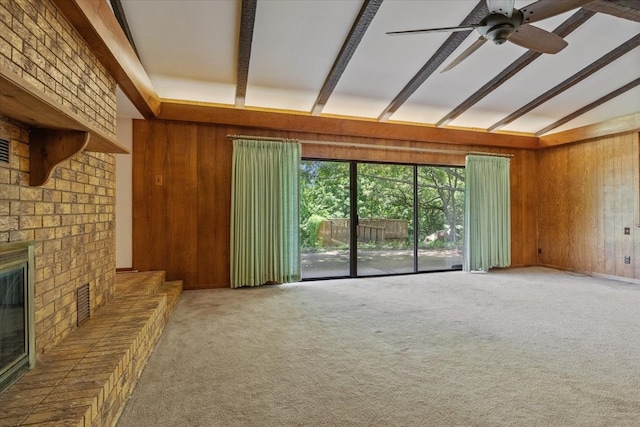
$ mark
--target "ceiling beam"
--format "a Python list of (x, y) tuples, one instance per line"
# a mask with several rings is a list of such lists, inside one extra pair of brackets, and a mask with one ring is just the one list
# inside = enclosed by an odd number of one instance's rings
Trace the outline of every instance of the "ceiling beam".
[(311, 115), (319, 115), (322, 111), (328, 100), (338, 83), (348, 64), (365, 34), (368, 27), (375, 16), (383, 0), (366, 0), (363, 4), (357, 17), (320, 91), (311, 111)]
[[(543, 53), (529, 50), (521, 56), (490, 81), (483, 86), (436, 123), (436, 127), (445, 126), (473, 106), (530, 64)], [(581, 9), (555, 29), (553, 33), (563, 38), (568, 35), (580, 26), (596, 13)]]
[(163, 100), (159, 119), (219, 124), (285, 131), (305, 132), (317, 134), (334, 135), (339, 140), (341, 136), (354, 136), (420, 142), (440, 143), (458, 145), (488, 146), (529, 149), (537, 149), (538, 139), (534, 136), (503, 133), (488, 133), (483, 131), (456, 129), (441, 129), (426, 125), (391, 123), (383, 123), (373, 120), (339, 117), (313, 116), (308, 113), (301, 114), (236, 108), (211, 104), (167, 100)]
[[(473, 30), (461, 31), (452, 33), (436, 52), (414, 76), (405, 86), (385, 109), (381, 113), (378, 118), (379, 121), (387, 121), (408, 99), (431, 75), (459, 46)], [(480, 0), (474, 8), (460, 24), (462, 26), (477, 23), (487, 15), (488, 11), (485, 0)]]
[(498, 129), (512, 122), (556, 96), (567, 90), (604, 67), (640, 45), (640, 34), (635, 36), (591, 64), (548, 91), (541, 95), (503, 119), (486, 129), (490, 132)]
[(637, 0), (597, 0), (586, 4), (584, 7), (595, 12), (607, 14), (620, 18), (638, 22), (640, 22), (640, 2)]
[(110, 0), (110, 3), (113, 10), (115, 16), (127, 38), (138, 58), (140, 57), (138, 51), (136, 47), (135, 42), (126, 18), (126, 14), (122, 5), (121, 0)]
[(160, 101), (147, 74), (108, 4), (103, 0), (53, 0), (54, 3), (72, 25), (85, 40), (100, 61), (114, 78), (123, 91), (140, 113), (147, 118), (155, 117), (158, 113), (160, 108)]
[(588, 140), (616, 134), (640, 131), (640, 113), (635, 113), (626, 116), (578, 128), (552, 134), (543, 136), (539, 138), (539, 147), (542, 148)]
[(638, 78), (617, 89), (587, 105), (564, 117), (551, 124), (537, 132), (535, 136), (541, 136), (558, 127), (570, 121), (603, 104), (640, 85), (640, 78)]
[(257, 5), (257, 0), (242, 0), (242, 6), (237, 61), (235, 106), (238, 108), (244, 108), (247, 88), (250, 60)]

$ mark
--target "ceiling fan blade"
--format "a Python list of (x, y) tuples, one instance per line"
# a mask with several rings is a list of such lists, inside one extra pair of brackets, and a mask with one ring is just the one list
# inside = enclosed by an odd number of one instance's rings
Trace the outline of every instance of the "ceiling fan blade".
[(548, 18), (552, 17), (582, 6), (582, 5), (590, 2), (594, 0), (541, 0), (524, 7), (520, 10), (523, 14), (523, 24), (536, 22)]
[(464, 51), (446, 67), (440, 72), (443, 73), (452, 69), (461, 62), (468, 57), (483, 45), (487, 40), (484, 36), (480, 36), (475, 42)]
[(497, 13), (502, 14), (508, 17), (511, 17), (514, 8), (514, 4), (515, 0), (486, 0), (487, 7), (490, 13)]
[(509, 36), (508, 41), (525, 48), (544, 53), (553, 54), (557, 53), (566, 47), (568, 44), (564, 39), (555, 34), (531, 25), (521, 25), (516, 31)]
[(387, 35), (400, 35), (415, 34), (437, 32), (453, 32), (471, 30), (483, 26), (480, 24), (470, 24), (470, 25), (451, 27), (434, 28), (399, 31), (386, 32)]

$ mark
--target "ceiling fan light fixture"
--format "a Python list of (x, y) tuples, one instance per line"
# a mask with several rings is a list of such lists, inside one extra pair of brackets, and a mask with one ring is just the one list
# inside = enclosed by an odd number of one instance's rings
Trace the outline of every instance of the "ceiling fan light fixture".
[(555, 16), (578, 7), (593, 0), (538, 0), (519, 10), (513, 7), (514, 0), (486, 0), (487, 7), (490, 12), (479, 23), (462, 25), (454, 27), (431, 28), (415, 30), (389, 32), (386, 34), (415, 34), (420, 33), (465, 31), (473, 28), (481, 35), (480, 39), (468, 48), (446, 67), (441, 72), (449, 70), (476, 51), (485, 40), (490, 40), (498, 46), (508, 41), (514, 44), (537, 52), (551, 54), (557, 53), (566, 47), (567, 43), (562, 37), (541, 28), (530, 25), (530, 23)]
[(518, 29), (522, 21), (522, 15), (518, 10), (514, 10), (510, 17), (499, 13), (494, 13), (488, 16), (481, 22), (484, 26), (477, 29), (479, 33), (489, 40), (498, 45), (505, 43), (511, 34)]
[(494, 44), (499, 45), (505, 43), (509, 37), (515, 30), (514, 26), (510, 24), (501, 24), (491, 28), (486, 32), (485, 37), (490, 40), (494, 42)]

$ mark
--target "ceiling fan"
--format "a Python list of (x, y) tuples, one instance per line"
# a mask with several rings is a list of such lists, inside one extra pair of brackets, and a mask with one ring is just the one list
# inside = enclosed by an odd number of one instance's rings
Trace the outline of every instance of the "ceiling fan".
[(460, 26), (386, 32), (390, 35), (401, 35), (440, 32), (454, 32), (475, 29), (481, 36), (445, 68), (442, 72), (450, 70), (472, 54), (488, 40), (490, 40), (499, 45), (508, 41), (520, 46), (539, 52), (553, 54), (560, 52), (568, 43), (562, 38), (552, 33), (529, 24), (558, 15), (588, 3), (593, 0), (540, 0), (520, 9), (514, 9), (514, 0), (486, 0), (489, 13), (479, 23)]

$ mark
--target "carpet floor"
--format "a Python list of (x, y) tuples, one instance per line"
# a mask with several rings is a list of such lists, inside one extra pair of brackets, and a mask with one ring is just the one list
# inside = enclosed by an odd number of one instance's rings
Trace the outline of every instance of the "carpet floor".
[(406, 276), (310, 282), (256, 288), (185, 291), (118, 422), (118, 427), (209, 426), (640, 426), (640, 285), (572, 274), (538, 267), (493, 271), (484, 275), (453, 272)]

